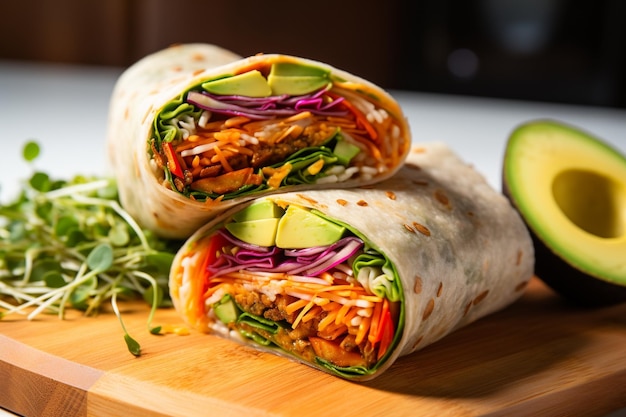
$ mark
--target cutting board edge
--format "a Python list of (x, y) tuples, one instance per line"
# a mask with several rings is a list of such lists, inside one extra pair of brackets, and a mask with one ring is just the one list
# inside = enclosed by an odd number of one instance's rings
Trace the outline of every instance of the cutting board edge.
[(9, 383), (0, 384), (0, 407), (23, 416), (82, 416), (86, 414), (86, 394), (96, 381), (103, 376), (104, 372), (84, 365), (78, 364), (27, 345), (0, 334), (0, 379)]
[(281, 415), (269, 411), (230, 402), (214, 397), (203, 396), (172, 387), (166, 387), (161, 385), (140, 380), (114, 372), (106, 372), (91, 388), (87, 394), (87, 415), (102, 417), (117, 417), (122, 414), (126, 417), (187, 417), (191, 415), (200, 415), (210, 411), (211, 415), (218, 415), (222, 417), (277, 417)]

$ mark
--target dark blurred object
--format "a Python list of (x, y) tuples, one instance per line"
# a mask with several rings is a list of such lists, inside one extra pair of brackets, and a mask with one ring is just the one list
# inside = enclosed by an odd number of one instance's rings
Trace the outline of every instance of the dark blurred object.
[(89, 1), (75, 0), (28, 0), (24, 1), (0, 1), (0, 14), (2, 21), (0, 28), (0, 58), (103, 65), (127, 65), (129, 57), (126, 47), (130, 42), (130, 23), (128, 9), (128, 2), (124, 0)]
[(622, 0), (600, 0), (592, 2), (584, 0), (483, 0), (469, 2), (449, 1), (407, 2), (404, 17), (402, 38), (408, 40), (398, 78), (403, 81), (402, 88), (425, 91), (616, 107), (626, 107), (626, 3)]
[(379, 1), (363, 0), (322, 1), (303, 3), (286, 0), (274, 0), (267, 2), (236, 0), (209, 1), (205, 0), (115, 0), (97, 1), (71, 0), (32, 0), (23, 2), (0, 1), (0, 15), (5, 18), (0, 26), (0, 58), (36, 60), (121, 66), (127, 66), (146, 55), (176, 43), (199, 42), (213, 43), (245, 57), (259, 53), (284, 53), (320, 60), (385, 86), (393, 81), (400, 44), (398, 27), (395, 20), (400, 12), (393, 0), (383, 7)]
[(360, 0), (301, 2), (274, 0), (270, 2), (186, 0), (111, 0), (96, 2), (80, 0), (32, 0), (23, 2), (0, 1), (0, 13), (4, 18), (0, 30), (0, 58), (34, 60), (100, 65), (127, 66), (143, 56), (175, 43), (188, 42), (214, 43), (242, 55), (279, 52), (317, 59), (361, 76), (387, 88), (616, 107), (626, 107), (626, 29), (622, 21), (626, 15), (626, 3), (622, 0), (479, 0), (473, 1), (435, 0), (427, 1), (393, 0), (386, 1)]

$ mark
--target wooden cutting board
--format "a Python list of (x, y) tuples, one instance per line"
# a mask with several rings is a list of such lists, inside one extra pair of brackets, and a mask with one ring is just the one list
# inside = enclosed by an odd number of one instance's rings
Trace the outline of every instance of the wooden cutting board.
[[(55, 316), (41, 317), (30, 323), (20, 316), (10, 316), (0, 321), (0, 406), (26, 416), (254, 416), (429, 416), (528, 415), (599, 416), (626, 406), (626, 305), (589, 310), (569, 306), (537, 280), (533, 280), (523, 298), (508, 308), (461, 329), (430, 346), (398, 361), (386, 373), (367, 383), (348, 382), (286, 359), (204, 334), (154, 336), (145, 329), (149, 308), (139, 303), (124, 304), (121, 308), (126, 327), (142, 346), (142, 356), (137, 358), (128, 353), (119, 323), (113, 313), (104, 313), (95, 318), (86, 318), (74, 313), (62, 321)], [(177, 325), (183, 324), (172, 309), (158, 311), (154, 324)]]

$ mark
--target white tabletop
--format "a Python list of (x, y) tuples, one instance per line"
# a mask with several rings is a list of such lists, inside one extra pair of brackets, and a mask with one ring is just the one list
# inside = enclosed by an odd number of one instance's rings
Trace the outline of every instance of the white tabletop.
[[(105, 137), (109, 99), (116, 80), (123, 70), (115, 68), (85, 67), (5, 61), (0, 61), (0, 116), (2, 152), (2, 163), (0, 167), (0, 198), (4, 201), (15, 193), (19, 180), (28, 177), (32, 168), (21, 159), (21, 148), (28, 139), (36, 139), (42, 146), (43, 152), (34, 167), (55, 176), (65, 177), (77, 174), (102, 174), (106, 172)], [(516, 125), (532, 119), (551, 118), (579, 126), (626, 152), (626, 110), (454, 96), (401, 91), (390, 91), (403, 106), (410, 123), (414, 142), (444, 141), (481, 172), (495, 188), (500, 189), (501, 164), (507, 137)]]

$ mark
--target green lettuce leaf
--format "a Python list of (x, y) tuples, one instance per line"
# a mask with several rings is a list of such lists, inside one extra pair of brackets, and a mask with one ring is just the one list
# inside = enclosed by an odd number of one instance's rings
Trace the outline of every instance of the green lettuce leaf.
[(182, 137), (182, 131), (178, 124), (173, 123), (173, 119), (183, 120), (189, 118), (198, 119), (203, 111), (184, 101), (185, 92), (177, 98), (166, 104), (155, 119), (153, 127), (153, 134), (159, 147), (164, 142), (169, 142)]

